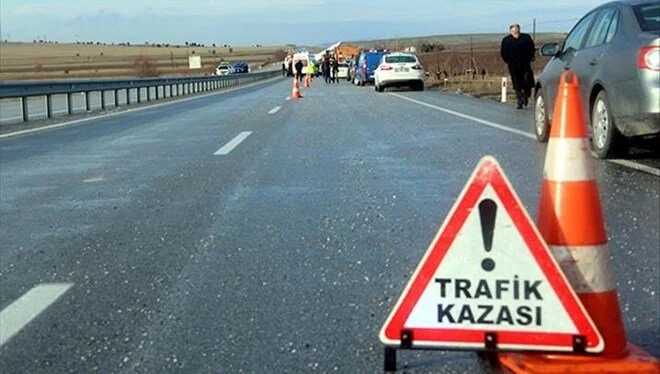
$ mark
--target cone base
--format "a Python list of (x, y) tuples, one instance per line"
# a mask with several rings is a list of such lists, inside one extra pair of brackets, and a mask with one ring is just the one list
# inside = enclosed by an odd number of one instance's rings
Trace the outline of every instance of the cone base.
[(629, 344), (627, 353), (624, 357), (616, 358), (607, 358), (595, 356), (559, 354), (517, 353), (505, 352), (497, 355), (497, 362), (512, 373), (574, 373), (651, 373), (655, 374), (660, 373), (660, 361), (637, 346)]

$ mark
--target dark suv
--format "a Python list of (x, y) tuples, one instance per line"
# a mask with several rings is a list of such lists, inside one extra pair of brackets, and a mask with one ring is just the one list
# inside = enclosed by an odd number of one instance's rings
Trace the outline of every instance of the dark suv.
[(237, 74), (245, 73), (249, 73), (249, 67), (247, 63), (248, 62), (241, 61), (234, 63), (234, 72)]
[(363, 86), (367, 83), (374, 83), (374, 75), (375, 71), (379, 65), (381, 60), (384, 55), (389, 53), (386, 51), (380, 51), (370, 50), (372, 51), (363, 52), (359, 57), (355, 71), (354, 84), (358, 85)]

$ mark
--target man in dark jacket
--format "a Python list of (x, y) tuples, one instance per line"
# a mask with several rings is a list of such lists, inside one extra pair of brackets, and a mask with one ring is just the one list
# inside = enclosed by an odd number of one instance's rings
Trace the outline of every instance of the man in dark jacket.
[(531, 36), (520, 32), (520, 27), (518, 24), (510, 25), (510, 34), (502, 40), (501, 49), (501, 57), (508, 66), (517, 99), (518, 109), (522, 109), (523, 105), (526, 107), (534, 85), (534, 78), (530, 63), (535, 60), (535, 46)]
[(329, 55), (325, 52), (323, 59), (322, 67), (324, 79), (327, 85), (330, 81), (331, 72), (330, 59)]
[(301, 60), (297, 60), (295, 63), (296, 77), (300, 82), (302, 82), (303, 76), (303, 67), (304, 65), (302, 61)]

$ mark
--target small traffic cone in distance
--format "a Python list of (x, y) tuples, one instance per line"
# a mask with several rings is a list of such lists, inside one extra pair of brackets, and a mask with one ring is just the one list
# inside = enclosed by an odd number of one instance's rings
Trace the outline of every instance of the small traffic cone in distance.
[(293, 84), (292, 95), (292, 99), (299, 99), (303, 97), (301, 96), (297, 78), (297, 77), (294, 77)]
[(587, 124), (580, 96), (578, 78), (575, 73), (568, 71), (563, 74), (560, 82), (546, 158), (540, 200), (538, 228), (574, 290), (602, 336), (604, 348), (600, 354), (550, 354), (528, 353), (498, 353), (499, 364), (515, 373), (660, 373), (660, 362), (641, 349), (627, 342), (612, 271), (610, 265), (607, 239), (589, 140)]

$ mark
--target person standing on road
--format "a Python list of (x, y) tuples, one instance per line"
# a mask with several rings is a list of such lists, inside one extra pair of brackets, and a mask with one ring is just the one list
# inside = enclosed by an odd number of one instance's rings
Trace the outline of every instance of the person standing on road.
[(327, 53), (325, 53), (323, 59), (322, 66), (322, 70), (324, 78), (326, 84), (330, 83), (330, 59)]
[(535, 47), (534, 42), (529, 34), (520, 33), (520, 27), (517, 23), (510, 26), (510, 35), (502, 39), (501, 50), (501, 56), (503, 60), (508, 66), (508, 68), (517, 99), (517, 109), (521, 109), (528, 104), (534, 84), (534, 75), (530, 65), (535, 59)]
[(296, 79), (297, 79), (301, 82), (302, 82), (303, 76), (303, 72), (302, 72), (304, 64), (303, 64), (302, 60), (297, 60), (295, 61)]
[(288, 55), (286, 65), (287, 63), (287, 75), (288, 77), (292, 77), (294, 76), (293, 71), (293, 60), (292, 56), (289, 56)]
[(332, 79), (333, 83), (339, 83), (339, 79), (338, 75), (339, 65), (338, 59), (336, 57), (333, 59), (332, 68)]

